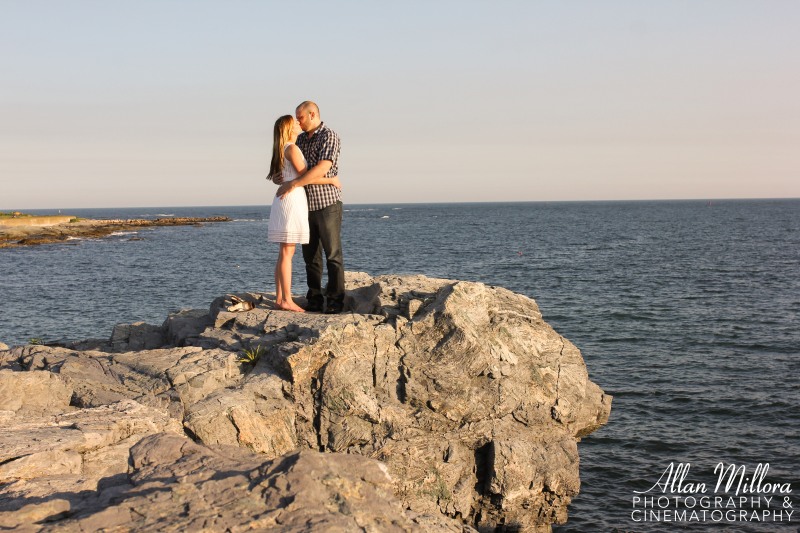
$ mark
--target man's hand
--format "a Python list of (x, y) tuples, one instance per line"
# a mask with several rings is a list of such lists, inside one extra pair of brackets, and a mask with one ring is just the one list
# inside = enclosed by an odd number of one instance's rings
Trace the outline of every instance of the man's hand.
[(276, 193), (276, 195), (282, 199), (288, 194), (294, 190), (294, 184), (292, 180), (292, 182), (286, 183), (281, 184)]

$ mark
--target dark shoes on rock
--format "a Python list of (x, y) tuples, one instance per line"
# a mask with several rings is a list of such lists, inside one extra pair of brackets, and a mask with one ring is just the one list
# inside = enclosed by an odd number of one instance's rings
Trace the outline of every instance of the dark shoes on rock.
[(309, 299), (307, 304), (304, 309), (309, 312), (321, 313), (323, 311), (324, 299)]
[(325, 314), (340, 314), (343, 310), (343, 304), (340, 302), (330, 302), (326, 307)]
[(324, 304), (324, 299), (309, 298), (305, 309), (307, 312), (322, 313), (324, 308), (324, 314), (340, 314), (343, 310), (343, 301), (329, 300), (326, 307)]

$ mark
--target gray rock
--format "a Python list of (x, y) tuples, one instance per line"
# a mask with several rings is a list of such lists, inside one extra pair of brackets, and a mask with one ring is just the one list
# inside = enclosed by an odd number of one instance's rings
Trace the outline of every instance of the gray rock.
[(343, 303), (345, 311), (349, 311), (360, 314), (379, 314), (381, 310), (381, 303), (379, 298), (381, 291), (381, 286), (375, 282), (374, 284), (356, 288), (346, 292), (345, 298)]
[[(387, 276), (360, 281), (367, 298), (355, 297), (352, 302), (365, 301), (384, 316), (295, 314), (262, 310), (235, 314), (217, 313), (216, 324), (229, 338), (263, 343), (267, 348), (262, 362), (285, 380), (281, 387), (261, 387), (283, 422), (264, 422), (263, 428), (271, 427), (290, 440), (291, 407), (282, 402), (285, 396), (293, 400), (296, 446), (381, 457), (395, 475), (397, 492), (412, 510), (464, 516), (483, 528), (512, 523), (535, 528), (566, 521), (566, 507), (579, 489), (577, 440), (606, 423), (611, 399), (590, 381), (579, 351), (544, 322), (534, 301), (509, 291), (480, 284), (431, 279), (419, 276)], [(220, 432), (202, 432), (212, 442), (233, 444), (237, 431), (228, 404), (215, 400), (216, 416), (208, 417), (213, 408), (202, 406), (207, 427)], [(252, 337), (261, 328), (264, 334), (256, 341)], [(192, 411), (190, 424), (201, 418)], [(247, 412), (254, 416), (259, 410), (248, 407)]]
[(207, 310), (186, 309), (169, 315), (162, 326), (163, 331), (165, 332), (166, 342), (173, 346), (185, 346), (192, 338), (196, 337), (206, 329), (211, 323), (211, 319)]
[[(146, 435), (165, 432), (182, 433), (180, 424), (159, 411), (128, 400), (104, 407), (80, 410), (56, 416), (34, 418), (22, 416), (0, 418), (0, 488), (0, 527), (10, 528), (29, 524), (33, 521), (50, 519), (68, 510), (76, 509), (88, 504), (87, 496), (98, 489), (126, 483), (130, 448)], [(28, 502), (44, 502), (41, 508), (34, 506)]]
[(161, 347), (166, 344), (166, 335), (163, 327), (149, 324), (142, 322), (138, 322), (130, 324), (117, 324), (114, 328), (110, 339), (110, 343), (114, 351), (129, 351), (153, 349)]
[(233, 445), (245, 447), (272, 459), (299, 448), (296, 432), (296, 408), (293, 402), (285, 397), (284, 381), (276, 375), (267, 371), (251, 376), (242, 387), (232, 390), (220, 390), (187, 408), (184, 424), (187, 429), (202, 442), (211, 445)]
[(109, 495), (99, 494), (92, 505), (72, 512), (73, 516), (54, 525), (42, 524), (42, 530), (57, 529), (61, 531), (129, 530), (204, 531), (247, 531), (288, 532), (333, 531), (402, 532), (419, 531), (465, 533), (473, 530), (441, 516), (420, 516), (405, 510), (392, 493), (393, 484), (383, 464), (365, 457), (336, 454), (323, 454), (309, 450), (292, 453), (272, 461), (265, 461), (263, 457), (236, 449), (213, 450), (173, 435), (161, 434), (144, 438), (131, 449), (130, 485)]
[[(312, 461), (337, 461), (341, 452), (361, 465), (378, 458), (391, 475), (391, 490), (406, 511), (403, 518), (393, 518), (402, 530), (452, 526), (451, 517), (486, 531), (501, 525), (523, 531), (543, 531), (567, 519), (567, 506), (579, 490), (577, 441), (606, 423), (612, 399), (590, 381), (579, 350), (545, 323), (534, 300), (498, 287), (418, 276), (372, 276), (348, 272), (347, 312), (337, 315), (303, 314), (274, 310), (270, 296), (250, 293), (236, 296), (252, 303), (253, 310), (229, 313), (230, 295), (214, 300), (208, 312), (186, 311), (171, 315), (160, 328), (144, 325), (116, 329), (112, 339), (117, 353), (59, 347), (23, 347), (4, 352), (0, 364), (6, 374), (52, 374), (73, 391), (70, 408), (61, 401), (41, 406), (42, 411), (108, 406), (132, 400), (183, 426), (189, 435), (207, 446), (245, 448), (276, 464), (304, 449), (328, 451)], [(313, 515), (303, 506), (289, 506), (276, 515), (276, 499), (271, 510), (257, 511), (284, 524), (318, 523), (335, 528), (357, 527), (351, 518), (389, 510), (359, 510), (353, 500), (344, 507), (306, 501), (343, 516)], [(69, 522), (71, 528), (99, 526), (103, 520), (127, 528), (152, 527), (123, 504)], [(172, 529), (197, 526), (165, 503), (150, 501), (147, 494), (138, 494), (130, 500), (159, 509)], [(78, 457), (56, 446), (50, 454), (54, 469), (70, 477), (78, 467)], [(223, 512), (214, 524), (234, 530), (244, 526)], [(0, 413), (0, 419), (17, 425), (19, 408)], [(131, 447), (127, 442), (107, 445), (114, 458)], [(217, 453), (190, 447), (194, 459)], [(199, 479), (213, 479), (212, 469), (196, 473)], [(153, 459), (154, 469), (176, 467)], [(216, 502), (195, 486), (202, 501)], [(240, 361), (247, 350), (255, 364)], [(132, 477), (146, 479), (143, 466)], [(158, 349), (129, 349), (160, 343)], [(174, 456), (179, 463), (189, 461), (189, 455)], [(54, 502), (53, 515), (64, 511)]]
[(47, 414), (58, 414), (68, 410), (73, 391), (71, 386), (59, 376), (50, 372), (37, 371), (29, 372), (17, 372), (4, 368), (0, 373), (0, 411), (8, 411), (19, 415), (40, 416)]

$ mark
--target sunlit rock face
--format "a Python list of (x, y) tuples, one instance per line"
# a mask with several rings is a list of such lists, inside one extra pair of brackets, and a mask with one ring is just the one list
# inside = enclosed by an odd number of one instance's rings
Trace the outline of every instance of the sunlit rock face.
[[(26, 346), (0, 352), (0, 484), (0, 526), (37, 523), (43, 527), (152, 527), (133, 511), (137, 505), (152, 507), (171, 529), (192, 527), (181, 509), (203, 505), (220, 517), (203, 527), (245, 528), (252, 523), (267, 529), (310, 522), (344, 528), (370, 522), (394, 525), (380, 531), (453, 531), (502, 528), (542, 532), (567, 519), (567, 506), (579, 490), (577, 441), (608, 421), (611, 398), (589, 379), (580, 351), (543, 321), (535, 301), (505, 289), (476, 283), (414, 276), (379, 276), (348, 272), (347, 312), (338, 315), (302, 314), (274, 310), (270, 294), (237, 294), (254, 305), (248, 312), (229, 312), (232, 294), (215, 299), (208, 311), (188, 310), (170, 315), (161, 327), (144, 324), (118, 325), (108, 341), (82, 341), (63, 346)], [(294, 467), (305, 483), (320, 487), (319, 502), (285, 481)], [(181, 494), (158, 500), (141, 488), (159, 482), (163, 491)], [(48, 435), (27, 450), (23, 443), (38, 431)], [(229, 476), (252, 482), (214, 484)], [(22, 403), (18, 398), (35, 389), (34, 398)], [(381, 504), (363, 494), (381, 494)], [(260, 482), (270, 490), (253, 491)], [(164, 446), (164, 453), (146, 452)]]

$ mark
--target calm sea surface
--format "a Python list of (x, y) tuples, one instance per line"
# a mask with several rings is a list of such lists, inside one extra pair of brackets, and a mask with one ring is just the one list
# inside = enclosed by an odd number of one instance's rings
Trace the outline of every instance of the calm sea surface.
[[(581, 349), (592, 379), (615, 398), (609, 425), (580, 442), (582, 491), (570, 507), (570, 521), (556, 532), (633, 531), (797, 531), (800, 511), (786, 517), (800, 500), (800, 319), (800, 201), (796, 200), (723, 201), (382, 205), (347, 205), (343, 232), (346, 268), (374, 274), (415, 273), (500, 285), (536, 299), (546, 320)], [(169, 312), (183, 308), (206, 308), (213, 298), (228, 292), (274, 290), (272, 274), (278, 246), (266, 242), (268, 206), (68, 210), (68, 214), (96, 218), (142, 218), (160, 216), (230, 216), (235, 222), (197, 227), (157, 228), (95, 240), (76, 240), (63, 244), (0, 250), (0, 340), (12, 346), (36, 337), (48, 340), (108, 337), (115, 323), (139, 321), (160, 324)], [(633, 505), (634, 492), (652, 488), (670, 463), (692, 465), (682, 485), (707, 483), (706, 493), (695, 486), (697, 501), (681, 500), (678, 508), (707, 512), (705, 520), (686, 523), (642, 521), (649, 514), (635, 511), (662, 510), (656, 498), (651, 509)], [(736, 498), (734, 521), (714, 520), (730, 501), (704, 508), (700, 496), (714, 496), (714, 466), (721, 462), (746, 467), (746, 477), (753, 478), (756, 465), (770, 463), (764, 483), (792, 484), (792, 494), (775, 494), (769, 506), (754, 493), (744, 505)], [(295, 259), (295, 294), (302, 293), (305, 277), (300, 256)], [(670, 496), (677, 488), (660, 486), (641, 496)]]

